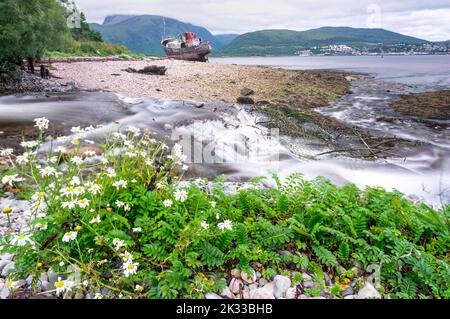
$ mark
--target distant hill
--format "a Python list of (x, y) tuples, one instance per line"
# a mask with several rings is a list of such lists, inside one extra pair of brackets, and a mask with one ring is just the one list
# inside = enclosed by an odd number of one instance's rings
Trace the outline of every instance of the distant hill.
[(216, 34), (215, 36), (220, 42), (222, 44), (225, 46), (229, 44), (233, 41), (238, 37), (241, 35), (237, 34)]
[(305, 31), (277, 30), (267, 30), (248, 33), (240, 36), (233, 41), (221, 51), (221, 55), (291, 55), (301, 50), (316, 46), (341, 45), (350, 45), (356, 47), (381, 44), (385, 45), (404, 44), (424, 44), (428, 41), (412, 37), (381, 29), (369, 29), (342, 27), (324, 27)]
[[(128, 15), (113, 15), (105, 18), (103, 25), (93, 23), (91, 26), (92, 29), (101, 32), (104, 40), (108, 42), (124, 45), (134, 52), (150, 55), (160, 56), (164, 55), (164, 51), (161, 45), (161, 41), (164, 34), (164, 20), (163, 16), (147, 15), (132, 16)], [(224, 47), (221, 41), (213, 35), (205, 28), (170, 18), (165, 18), (166, 29), (165, 36), (176, 36), (181, 33), (188, 31), (194, 31), (200, 38), (212, 41), (213, 49), (218, 50)]]

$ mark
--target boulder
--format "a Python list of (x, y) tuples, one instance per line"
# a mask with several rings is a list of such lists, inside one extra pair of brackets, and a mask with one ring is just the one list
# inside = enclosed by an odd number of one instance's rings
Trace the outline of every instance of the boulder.
[(250, 299), (275, 299), (274, 295), (273, 294), (270, 289), (268, 289), (265, 287), (261, 288), (260, 288), (250, 291)]
[(295, 288), (288, 288), (286, 292), (286, 299), (297, 299), (297, 289)]
[(274, 287), (274, 294), (276, 298), (280, 298), (285, 296), (286, 295), (286, 291), (290, 288), (291, 284), (291, 280), (287, 277), (279, 275), (277, 275), (276, 277), (275, 275), (274, 282), (275, 286)]
[(234, 294), (239, 294), (244, 285), (243, 286), (243, 282), (239, 279), (235, 278), (233, 278), (230, 283), (229, 287), (230, 291)]

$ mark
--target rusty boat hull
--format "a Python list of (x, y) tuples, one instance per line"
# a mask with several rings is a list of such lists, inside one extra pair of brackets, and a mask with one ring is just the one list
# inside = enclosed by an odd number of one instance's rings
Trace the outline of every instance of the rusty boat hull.
[(205, 41), (196, 46), (189, 47), (175, 48), (170, 48), (166, 46), (163, 46), (167, 56), (170, 59), (190, 61), (194, 61), (205, 62), (208, 60), (208, 55), (212, 52), (212, 47), (209, 41)]

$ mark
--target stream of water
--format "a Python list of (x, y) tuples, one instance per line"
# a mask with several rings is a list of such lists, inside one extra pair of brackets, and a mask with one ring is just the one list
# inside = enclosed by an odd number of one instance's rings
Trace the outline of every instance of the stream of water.
[[(400, 94), (450, 87), (450, 56), (440, 57), (417, 57), (354, 57), (306, 58), (300, 57), (278, 58), (213, 59), (212, 63), (230, 63), (279, 67), (294, 69), (335, 69), (371, 73), (376, 77), (353, 82), (352, 93), (329, 107), (318, 111), (383, 135), (399, 136), (423, 142), (426, 147), (419, 147), (414, 157), (373, 161), (357, 160), (342, 156), (314, 157), (329, 149), (319, 140), (278, 136), (276, 131), (270, 131), (259, 124), (262, 116), (236, 105), (205, 104), (199, 107), (198, 103), (178, 101), (166, 101), (146, 98), (140, 99), (131, 99), (108, 93), (79, 93), (53, 97), (0, 97), (0, 145), (11, 143), (13, 135), (29, 127), (34, 118), (45, 116), (60, 126), (66, 134), (73, 125), (103, 125), (90, 133), (87, 139), (99, 140), (111, 131), (121, 127), (132, 126), (149, 129), (157, 133), (159, 138), (176, 141), (181, 138), (192, 163), (189, 175), (212, 178), (223, 173), (232, 181), (244, 181), (249, 178), (276, 173), (282, 178), (294, 173), (303, 173), (307, 179), (323, 175), (339, 185), (350, 182), (362, 187), (369, 186), (381, 186), (390, 190), (397, 189), (404, 193), (437, 205), (450, 202), (450, 119), (435, 127), (423, 124), (411, 118), (401, 117), (388, 107), (389, 101)], [(381, 116), (396, 116), (400, 121), (388, 123), (375, 120)]]

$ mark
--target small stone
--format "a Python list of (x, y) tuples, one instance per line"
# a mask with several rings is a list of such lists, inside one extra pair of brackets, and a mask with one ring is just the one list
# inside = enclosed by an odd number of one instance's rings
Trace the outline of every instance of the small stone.
[(79, 292), (75, 294), (74, 299), (81, 300), (81, 299), (85, 299), (85, 297), (84, 293), (80, 292)]
[(8, 253), (4, 253), (6, 254), (2, 254), (0, 257), (0, 260), (6, 260), (11, 261), (13, 257), (13, 255)]
[(334, 284), (332, 280), (328, 274), (326, 273), (324, 273), (325, 284), (328, 286), (333, 286)]
[(276, 277), (275, 275), (274, 281), (275, 285), (274, 294), (276, 298), (280, 298), (285, 296), (286, 292), (291, 285), (291, 280), (287, 277), (279, 275), (277, 275)]
[(312, 277), (306, 273), (302, 273), (302, 277), (304, 281), (312, 281)]
[(261, 278), (259, 281), (259, 283), (260, 287), (261, 287), (265, 286), (268, 282), (265, 278)]
[(223, 299), (222, 297), (214, 293), (208, 293), (205, 295), (205, 299), (210, 300), (214, 300)]
[(354, 293), (353, 289), (350, 285), (347, 289), (341, 292), (341, 295), (344, 297), (351, 295), (355, 294)]
[(255, 93), (254, 90), (247, 88), (243, 88), (241, 91), (241, 95), (244, 96), (249, 96), (254, 94)]
[(310, 288), (308, 289), (314, 288), (315, 284), (312, 280), (305, 280), (307, 281), (303, 281), (303, 286), (306, 290), (307, 289)]
[(250, 284), (248, 288), (249, 288), (250, 292), (252, 290), (254, 290), (258, 288), (258, 284), (254, 283), (255, 284)]
[(10, 289), (6, 286), (8, 285), (3, 285), (3, 286), (0, 290), (0, 299), (6, 299), (8, 298), (10, 294)]
[(15, 268), (15, 263), (13, 262), (9, 262), (3, 269), (1, 273), (1, 274), (3, 277), (7, 277), (7, 276), (9, 272), (14, 270)]
[(308, 296), (304, 294), (301, 294), (298, 298), (298, 299), (302, 299), (303, 300), (308, 299)]
[(297, 299), (297, 289), (295, 288), (289, 288), (286, 292), (286, 299)]
[(262, 275), (261, 272), (257, 271), (256, 274), (257, 280), (261, 279)]
[(244, 283), (248, 284), (252, 284), (252, 283), (256, 282), (257, 279), (256, 274), (254, 270), (252, 270), (252, 274), (250, 275), (248, 275), (244, 272), (241, 273), (241, 277), (244, 282)]
[(235, 278), (240, 278), (241, 276), (241, 271), (238, 269), (233, 269), (231, 272), (231, 276)]
[(230, 291), (234, 294), (239, 294), (241, 290), (243, 287), (243, 283), (240, 279), (234, 278), (233, 278), (230, 283), (229, 287)]
[(251, 291), (250, 294), (250, 299), (275, 299), (274, 295), (273, 294), (270, 290), (265, 287), (261, 288), (259, 288)]
[(12, 262), (9, 260), (0, 260), (0, 272), (2, 272), (5, 267)]
[(372, 284), (368, 283), (358, 292), (357, 297), (357, 299), (381, 299), (381, 294), (376, 290)]

